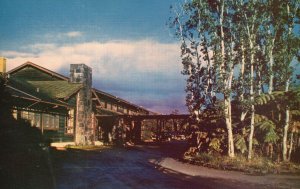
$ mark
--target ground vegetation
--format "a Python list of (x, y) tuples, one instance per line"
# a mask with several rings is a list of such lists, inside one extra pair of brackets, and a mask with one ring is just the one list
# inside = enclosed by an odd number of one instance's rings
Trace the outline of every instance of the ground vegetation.
[(183, 68), (182, 74), (186, 76), (186, 104), (195, 121), (196, 129), (191, 132), (191, 147), (187, 153), (200, 157), (199, 154), (204, 153), (212, 155), (226, 155), (230, 158), (245, 157), (249, 161), (258, 157), (266, 158), (272, 162), (281, 162), (298, 161), (300, 144), (299, 125), (300, 89), (296, 78), (299, 61), (299, 35), (297, 31), (299, 27), (299, 1), (291, 0), (287, 1), (277, 0), (266, 1), (254, 0), (250, 1), (236, 0), (227, 1), (223, 0), (193, 0), (171, 6), (171, 15), (168, 24), (175, 36), (180, 42), (181, 55)]

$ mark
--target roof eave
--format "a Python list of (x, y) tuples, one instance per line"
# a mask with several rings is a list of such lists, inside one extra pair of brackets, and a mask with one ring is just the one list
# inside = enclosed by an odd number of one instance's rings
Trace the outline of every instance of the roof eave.
[(36, 68), (40, 70), (49, 74), (50, 75), (54, 76), (63, 80), (64, 80), (68, 81), (69, 79), (69, 78), (57, 73), (45, 68), (31, 62), (28, 61), (23, 64), (7, 72), (7, 74), (11, 74), (27, 66), (31, 66)]
[(95, 90), (97, 92), (107, 96), (108, 97), (112, 98), (118, 101), (121, 101), (126, 104), (134, 107), (139, 110), (141, 110), (145, 111), (150, 112), (150, 111), (142, 107), (136, 105), (132, 103), (120, 98), (116, 96), (114, 96), (105, 92), (99, 90), (95, 88), (92, 88), (92, 90)]

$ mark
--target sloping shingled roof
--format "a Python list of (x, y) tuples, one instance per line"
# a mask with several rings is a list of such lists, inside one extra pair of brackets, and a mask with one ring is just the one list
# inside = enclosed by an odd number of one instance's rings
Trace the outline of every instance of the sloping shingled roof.
[(80, 84), (70, 83), (67, 81), (28, 81), (31, 85), (40, 90), (40, 92), (48, 94), (49, 97), (60, 99), (66, 99), (68, 98), (79, 90), (83, 86)]
[(36, 87), (26, 81), (21, 81), (17, 79), (13, 78), (10, 78), (7, 84), (11, 94), (22, 98), (26, 98), (30, 96), (30, 99), (39, 101), (41, 100), (42, 101), (64, 106), (68, 105), (68, 104), (52, 97), (45, 91), (37, 91)]
[(14, 95), (25, 98), (29, 94), (38, 99), (47, 102), (54, 103), (60, 105), (64, 105), (68, 103), (60, 101), (63, 100), (68, 100), (71, 96), (77, 92), (82, 88), (82, 84), (69, 83), (68, 78), (59, 74), (30, 62), (26, 62), (20, 66), (8, 72), (10, 76), (8, 85), (11, 87), (10, 90)]

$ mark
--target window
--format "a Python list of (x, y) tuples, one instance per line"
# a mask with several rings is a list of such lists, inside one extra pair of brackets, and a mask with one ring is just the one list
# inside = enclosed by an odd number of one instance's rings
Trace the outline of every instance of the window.
[(43, 128), (46, 129), (58, 129), (59, 127), (59, 117), (58, 115), (44, 114), (43, 115)]
[(32, 112), (28, 112), (28, 121), (30, 122), (31, 126), (34, 126), (34, 117), (35, 119), (34, 114), (36, 113)]
[(103, 108), (105, 108), (105, 102), (101, 100), (100, 103)]
[(21, 111), (21, 118), (27, 120), (28, 120), (28, 112), (26, 111)]
[(34, 116), (34, 122), (33, 126), (38, 127), (40, 127), (41, 114), (39, 113), (35, 113)]
[(112, 109), (112, 107), (110, 103), (105, 104), (107, 105), (106, 108), (110, 110)]
[[(43, 114), (36, 112), (25, 111), (21, 111), (20, 114), (22, 119), (28, 120), (31, 126), (40, 128), (43, 126), (44, 129), (58, 129), (59, 127), (59, 115), (47, 114), (43, 113)], [(13, 115), (16, 119), (17, 115), (17, 110), (13, 110)]]
[(13, 110), (13, 114), (12, 112), (14, 119), (17, 119), (17, 110)]
[(112, 105), (112, 110), (115, 111), (117, 111), (117, 105), (115, 104)]
[(81, 73), (81, 71), (82, 73), (81, 68), (76, 68), (75, 71), (75, 73)]
[(73, 134), (74, 130), (74, 109), (70, 109), (68, 114), (69, 114), (68, 120), (67, 123), (66, 131), (64, 131), (68, 134)]
[(124, 111), (123, 107), (119, 106), (118, 105), (118, 110), (117, 111), (121, 113), (124, 113)]
[(30, 125), (36, 127), (40, 127), (40, 114), (38, 113), (26, 111), (21, 111), (21, 118), (29, 121)]
[(48, 128), (50, 124), (49, 121), (50, 123), (49, 118), (49, 114), (44, 114), (42, 115), (43, 119), (42, 118), (43, 122), (42, 125), (43, 123), (43, 128)]
[(54, 115), (54, 126), (57, 130), (59, 127), (59, 115)]

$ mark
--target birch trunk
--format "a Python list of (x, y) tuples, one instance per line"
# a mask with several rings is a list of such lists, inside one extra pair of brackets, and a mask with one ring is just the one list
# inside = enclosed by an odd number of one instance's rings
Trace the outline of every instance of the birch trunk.
[[(242, 89), (240, 95), (239, 93), (239, 98), (240, 102), (244, 103), (244, 95), (245, 89), (244, 91), (245, 77), (244, 75), (245, 71), (245, 45), (244, 47), (245, 42), (242, 38), (241, 45), (241, 57), (240, 72), (240, 76)], [(241, 113), (240, 117), (240, 121), (243, 123), (248, 111), (243, 110)], [(242, 4), (242, 1), (239, 2)]]
[(258, 68), (257, 73), (257, 75), (259, 80), (258, 81), (258, 95), (261, 95), (262, 93), (262, 83), (261, 76), (261, 72)]
[(227, 129), (228, 139), (228, 155), (229, 157), (233, 157), (235, 156), (234, 149), (234, 145), (233, 136), (232, 127), (231, 110), (231, 102), (230, 97), (224, 96), (224, 103), (225, 107), (224, 108), (225, 120)]
[(291, 155), (293, 148), (293, 132), (291, 132), (290, 139), (290, 143), (288, 157), (288, 161), (290, 161)]
[[(287, 140), (289, 125), (290, 120), (289, 115), (289, 109), (290, 108), (286, 107), (285, 114), (285, 123), (284, 127), (283, 140), (282, 149), (283, 161), (287, 161), (288, 160), (287, 157)], [(289, 78), (286, 82), (286, 87), (285, 91), (286, 93), (289, 89)]]
[(268, 51), (270, 51), (269, 54), (270, 61), (269, 62), (269, 73), (270, 71), (269, 85), (268, 94), (272, 94), (273, 90), (273, 82), (274, 78), (273, 69), (274, 62), (273, 51), (273, 45), (272, 48)]
[[(224, 95), (224, 113), (226, 126), (227, 130), (228, 140), (228, 155), (229, 157), (233, 157), (235, 156), (234, 151), (233, 134), (232, 132), (231, 107), (231, 100), (230, 95), (225, 94), (227, 92), (226, 90), (228, 86), (228, 79), (227, 81), (224, 77), (224, 73), (226, 72), (225, 65), (225, 51), (224, 32), (223, 26), (224, 12), (224, 1), (221, 2), (220, 13), (219, 23), (220, 25), (221, 49), (221, 61), (220, 70), (221, 78), (223, 81), (225, 88)], [(229, 78), (230, 80), (230, 75)]]
[[(290, 120), (289, 113), (289, 108), (290, 107), (286, 106), (285, 115), (285, 123), (283, 131), (284, 131), (283, 136), (282, 151), (283, 161), (287, 161), (287, 140), (289, 125)], [(288, 76), (288, 79), (286, 81), (285, 88), (285, 92), (288, 92), (290, 83), (290, 79)], [(292, 28), (291, 25), (289, 25), (288, 30), (288, 38), (291, 34), (292, 32)], [(290, 8), (288, 3), (287, 5), (287, 13), (288, 17), (290, 13)], [(288, 57), (290, 56), (289, 52), (286, 53), (288, 53)], [(286, 62), (289, 63), (289, 62), (290, 61)]]
[[(241, 49), (242, 53), (241, 62), (240, 75), (241, 73), (241, 86), (244, 87), (244, 80), (245, 64), (245, 60), (244, 49), (244, 45), (242, 42)], [(240, 118), (240, 121), (243, 122), (246, 116), (247, 112), (248, 111), (242, 111)], [(241, 102), (245, 101), (244, 100), (244, 90), (243, 88), (239, 97)]]
[[(253, 48), (254, 48), (255, 35), (254, 28), (254, 24), (252, 23), (250, 27), (249, 22), (250, 20), (247, 15), (248, 14), (244, 14), (244, 17), (246, 21), (246, 31), (249, 44), (250, 60), (250, 100), (252, 104), (250, 110), (251, 114), (250, 129), (249, 137), (248, 152), (248, 159), (251, 159), (252, 157), (253, 136), (254, 134), (254, 117), (255, 113), (254, 100), (254, 53), (255, 53)], [(255, 20), (255, 14), (254, 12), (254, 17), (250, 19), (252, 19)], [(240, 1), (241, 5), (243, 4), (243, 1)]]
[[(271, 41), (270, 48), (268, 49), (269, 63), (269, 74), (270, 72), (269, 83), (268, 94), (272, 94), (274, 88), (273, 85), (274, 75), (273, 70), (274, 60), (273, 51), (275, 40), (276, 31), (274, 37)], [(272, 35), (271, 34), (270, 27), (268, 27), (268, 34)]]
[[(254, 60), (254, 53), (252, 52), (250, 56), (250, 99), (252, 104), (251, 107), (251, 114), (250, 131), (249, 138), (248, 155), (248, 159), (251, 159), (252, 157), (253, 140), (254, 130), (254, 122), (255, 108), (253, 102), (254, 104), (254, 64), (253, 66)], [(253, 49), (253, 45), (251, 37), (249, 30), (248, 32), (250, 37), (249, 36), (249, 41), (251, 52)]]

